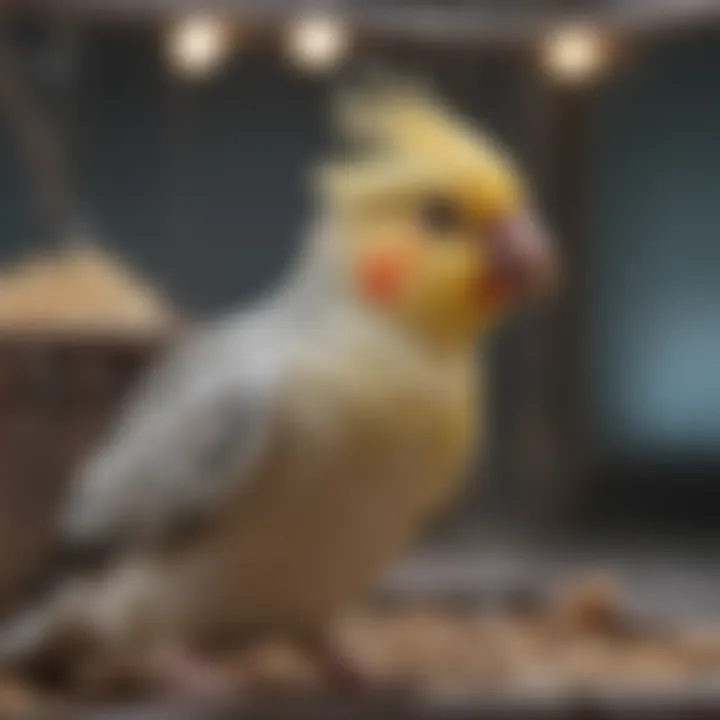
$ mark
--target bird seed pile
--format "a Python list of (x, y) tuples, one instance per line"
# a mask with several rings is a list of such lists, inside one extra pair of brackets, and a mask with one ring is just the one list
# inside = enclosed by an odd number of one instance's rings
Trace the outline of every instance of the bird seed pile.
[[(458, 610), (416, 602), (382, 612), (362, 612), (341, 621), (337, 634), (349, 653), (380, 686), (400, 683), (440, 692), (531, 690), (574, 690), (592, 686), (609, 686), (615, 688), (654, 687), (720, 678), (720, 623), (717, 627), (653, 628), (631, 618), (624, 610), (619, 591), (607, 579), (593, 578), (568, 585), (549, 605), (520, 610)], [(239, 672), (260, 688), (319, 684), (320, 680), (311, 667), (288, 648), (267, 646), (239, 664)]]
[[(617, 591), (608, 582), (593, 580), (576, 583), (548, 605), (520, 610), (494, 611), (466, 608), (461, 610), (418, 602), (410, 602), (379, 610), (365, 610), (344, 618), (337, 626), (337, 640), (369, 680), (370, 687), (417, 689), (433, 692), (518, 692), (538, 690), (561, 693), (595, 688), (620, 690), (666, 688), (720, 677), (720, 626), (652, 629), (636, 623), (624, 613)], [(277, 697), (284, 694), (323, 693), (323, 680), (318, 668), (291, 646), (277, 642), (255, 647), (228, 661), (228, 668), (236, 675), (239, 692)], [(0, 684), (0, 707), (37, 707), (41, 699), (16, 684)]]

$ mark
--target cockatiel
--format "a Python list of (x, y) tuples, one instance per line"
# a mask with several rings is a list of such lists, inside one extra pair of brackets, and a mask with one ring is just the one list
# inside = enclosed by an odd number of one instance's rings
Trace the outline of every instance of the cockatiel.
[[(121, 653), (130, 647), (158, 648), (171, 642), (185, 648), (267, 632), (287, 633), (321, 654), (327, 621), (367, 592), (378, 575), (459, 492), (467, 464), (483, 434), (477, 399), (482, 391), (477, 351), (482, 337), (522, 298), (549, 285), (554, 271), (553, 251), (530, 209), (527, 192), (509, 157), (493, 142), (420, 89), (394, 82), (344, 95), (338, 107), (338, 129), (352, 152), (322, 166), (317, 176), (319, 213), (296, 271), (274, 294), (252, 307), (203, 328), (170, 352), (131, 400), (118, 427), (80, 470), (59, 523), (62, 558), (50, 580), (0, 632), (0, 661), (7, 667), (25, 664), (60, 646), (66, 637), (84, 638), (96, 653)], [(67, 663), (83, 655), (75, 648)]]

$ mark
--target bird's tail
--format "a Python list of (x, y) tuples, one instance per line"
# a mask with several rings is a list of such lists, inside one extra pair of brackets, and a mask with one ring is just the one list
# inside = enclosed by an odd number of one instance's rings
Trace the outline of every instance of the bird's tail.
[(0, 672), (12, 674), (34, 674), (33, 670), (41, 658), (46, 657), (56, 633), (56, 613), (52, 603), (47, 603), (17, 612), (6, 619), (0, 628)]
[(77, 648), (80, 635), (68, 612), (68, 605), (58, 592), (50, 595), (36, 603), (18, 611), (6, 618), (0, 626), (0, 674), (21, 677), (44, 685), (59, 684), (65, 681), (70, 665), (69, 661)]
[(32, 655), (35, 648), (42, 644), (42, 638), (48, 634), (50, 614), (47, 609), (41, 607), (17, 612), (6, 619), (0, 628), (0, 670), (11, 670), (20, 665)]

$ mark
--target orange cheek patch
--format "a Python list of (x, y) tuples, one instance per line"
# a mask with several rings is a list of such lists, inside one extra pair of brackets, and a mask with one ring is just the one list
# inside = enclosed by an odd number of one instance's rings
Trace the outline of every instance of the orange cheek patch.
[(361, 290), (364, 296), (375, 303), (386, 304), (390, 303), (397, 299), (406, 287), (409, 280), (414, 274), (418, 259), (416, 249), (407, 246), (401, 247), (377, 248), (364, 251), (359, 258), (358, 273), (358, 278)]

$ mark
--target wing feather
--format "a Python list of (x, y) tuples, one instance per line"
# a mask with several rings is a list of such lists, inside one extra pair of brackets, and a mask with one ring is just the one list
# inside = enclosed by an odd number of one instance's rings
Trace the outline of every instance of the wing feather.
[(231, 332), (221, 327), (173, 351), (146, 382), (121, 415), (121, 421), (106, 443), (95, 451), (79, 473), (60, 523), (63, 546), (92, 557), (97, 564), (109, 553), (129, 547), (164, 542), (210, 520), (226, 498), (253, 475), (252, 470), (268, 443), (273, 402), (279, 370), (272, 333), (248, 325), (243, 332)]

